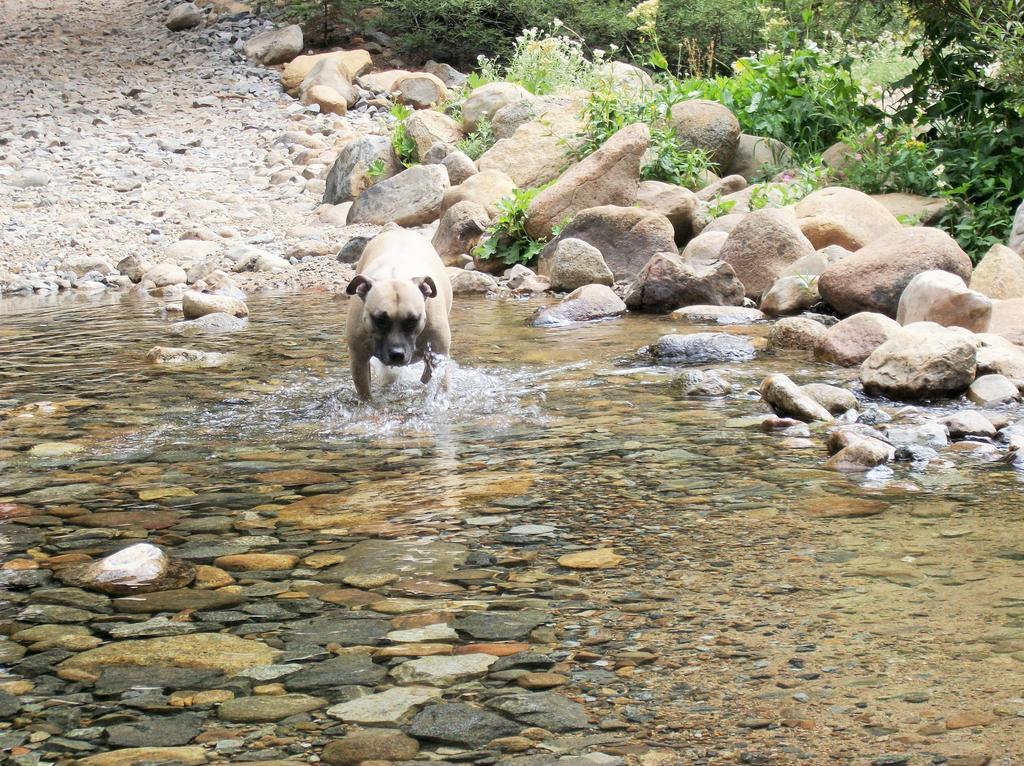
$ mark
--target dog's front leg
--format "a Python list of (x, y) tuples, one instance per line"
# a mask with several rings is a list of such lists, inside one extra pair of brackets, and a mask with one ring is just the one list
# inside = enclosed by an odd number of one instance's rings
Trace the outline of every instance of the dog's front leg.
[(369, 358), (353, 358), (351, 364), (351, 369), (353, 381), (357, 394), (362, 401), (366, 402), (371, 400), (371, 367)]

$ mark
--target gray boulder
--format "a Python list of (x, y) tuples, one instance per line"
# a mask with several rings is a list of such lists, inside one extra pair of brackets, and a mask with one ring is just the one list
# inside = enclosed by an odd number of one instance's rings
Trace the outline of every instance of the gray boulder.
[[(387, 136), (366, 135), (351, 142), (342, 149), (328, 174), (323, 200), (325, 204), (335, 205), (356, 199), (360, 194), (376, 182), (392, 177), (401, 171), (402, 167), (393, 150), (390, 140)], [(371, 177), (370, 169), (374, 164), (383, 165), (384, 171), (380, 176)]]
[(297, 25), (291, 25), (285, 28), (272, 30), (259, 34), (247, 41), (243, 48), (243, 52), (246, 57), (252, 60), (265, 65), (283, 64), (289, 62), (301, 53), (303, 48), (303, 36), (301, 27)]
[(730, 265), (720, 262), (704, 267), (688, 263), (674, 251), (655, 254), (637, 276), (626, 295), (625, 301), (630, 310), (665, 313), (690, 305), (717, 305), (740, 306), (744, 299), (744, 288)]
[(347, 223), (366, 223), (382, 225), (393, 222), (400, 226), (417, 226), (437, 220), (441, 213), (445, 191), (450, 187), (447, 172), (442, 165), (416, 165), (363, 191), (355, 200), (347, 218)]

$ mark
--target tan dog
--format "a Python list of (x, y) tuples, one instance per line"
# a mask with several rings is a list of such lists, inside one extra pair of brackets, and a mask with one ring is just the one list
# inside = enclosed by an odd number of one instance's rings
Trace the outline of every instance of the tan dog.
[(452, 289), (442, 261), (429, 241), (421, 235), (405, 230), (385, 230), (367, 244), (356, 267), (357, 274), (345, 291), (351, 296), (347, 332), (354, 386), (361, 399), (370, 400), (370, 361), (374, 356), (387, 366), (403, 366), (423, 360), (425, 367), (421, 381), (426, 384), (431, 378), (438, 357), (448, 357), (451, 337), (448, 318), (452, 303)]

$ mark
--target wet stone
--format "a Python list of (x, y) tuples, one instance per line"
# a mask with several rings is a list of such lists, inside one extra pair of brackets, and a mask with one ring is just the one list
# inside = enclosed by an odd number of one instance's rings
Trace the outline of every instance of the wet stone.
[(328, 709), (327, 714), (348, 723), (372, 724), (393, 724), (399, 722), (410, 713), (430, 701), (441, 696), (441, 689), (425, 687), (395, 687), (379, 693), (343, 702)]
[(185, 745), (191, 742), (200, 732), (203, 716), (194, 714), (180, 714), (182, 715), (153, 718), (112, 726), (107, 729), (108, 744), (118, 747), (167, 746)]
[(224, 677), (219, 671), (190, 668), (182, 668), (115, 666), (103, 669), (93, 689), (95, 694), (101, 696), (117, 695), (129, 690), (150, 688), (176, 690), (181, 689), (214, 689), (221, 683)]
[(335, 687), (353, 685), (374, 686), (384, 679), (387, 674), (387, 668), (374, 663), (368, 655), (360, 654), (344, 655), (308, 666), (285, 679), (285, 687), (291, 691), (318, 691), (327, 692)]
[(329, 568), (317, 578), (324, 582), (343, 582), (352, 577), (393, 576), (397, 579), (413, 577), (427, 579), (443, 579), (466, 561), (467, 552), (464, 546), (438, 542), (369, 540), (358, 543), (345, 551), (346, 559), (342, 564)]
[(557, 732), (572, 731), (589, 727), (589, 719), (583, 706), (570, 700), (559, 694), (551, 692), (539, 692), (541, 693), (505, 695), (488, 701), (488, 706), (505, 714), (526, 725), (535, 726)]
[(525, 610), (518, 612), (487, 612), (467, 615), (455, 621), (452, 626), (458, 631), (478, 640), (493, 641), (501, 641), (519, 639), (528, 636), (533, 629), (552, 620), (550, 614), (535, 610)]
[(333, 642), (345, 646), (372, 646), (381, 643), (391, 628), (390, 623), (383, 620), (352, 617), (340, 613), (327, 615), (293, 623), (290, 630), (291, 639), (323, 646)]
[(446, 703), (432, 705), (419, 712), (411, 721), (407, 730), (410, 735), (419, 739), (476, 748), (484, 746), (494, 739), (517, 735), (523, 727), (508, 719), (487, 710), (464, 703)]
[(21, 703), (18, 697), (0, 689), (0, 720), (8, 720), (18, 713), (21, 708)]
[(237, 698), (221, 703), (218, 709), (218, 716), (221, 720), (239, 723), (271, 722), (319, 709), (327, 703), (324, 699), (301, 694), (286, 694), (282, 695)]
[(245, 596), (238, 592), (233, 592), (190, 589), (180, 589), (167, 591), (149, 593), (115, 599), (112, 606), (119, 612), (133, 614), (164, 612), (177, 612), (187, 609), (198, 611), (219, 610), (245, 603)]

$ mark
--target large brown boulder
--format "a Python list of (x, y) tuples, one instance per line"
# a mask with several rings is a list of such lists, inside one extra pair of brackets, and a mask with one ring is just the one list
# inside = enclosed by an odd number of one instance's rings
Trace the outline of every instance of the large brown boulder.
[(631, 206), (636, 201), (642, 161), (649, 144), (649, 131), (646, 125), (638, 123), (619, 130), (597, 150), (564, 173), (551, 185), (535, 196), (528, 209), (525, 229), (530, 236), (539, 239), (550, 236), (552, 229), (585, 209), (601, 205)]
[(445, 192), (449, 185), (447, 172), (442, 165), (416, 165), (363, 191), (353, 203), (347, 219), (347, 223), (367, 223), (383, 225), (393, 222), (401, 226), (414, 226), (432, 222), (440, 217)]
[(436, 76), (425, 72), (416, 72), (399, 79), (395, 84), (398, 101), (415, 109), (428, 109), (444, 102), (448, 96), (448, 90), (444, 83)]
[(784, 143), (773, 138), (756, 136), (744, 133), (740, 135), (736, 152), (733, 159), (728, 168), (723, 168), (728, 175), (741, 175), (746, 181), (751, 182), (763, 173), (768, 166), (779, 167), (788, 164), (792, 158), (792, 151)]
[(961, 328), (949, 328), (930, 322), (918, 322), (904, 327), (894, 333), (865, 360), (861, 367), (860, 378), (866, 392), (873, 395), (879, 394), (899, 399), (922, 399), (959, 394), (967, 388), (975, 378), (977, 364), (976, 341), (973, 334)]
[(697, 265), (709, 265), (719, 260), (721, 250), (728, 238), (729, 232), (713, 230), (714, 231), (704, 231), (689, 241), (681, 253), (684, 260)]
[(476, 202), (467, 200), (456, 203), (447, 209), (441, 218), (431, 243), (447, 267), (460, 265), (460, 256), (468, 256), (481, 240), (490, 222), (490, 218), (485, 208)]
[(971, 262), (969, 257), (949, 235), (938, 229), (923, 227), (913, 227), (890, 233), (878, 239), (849, 256), (829, 266), (820, 277), (818, 288), (823, 299), (839, 313), (848, 315), (864, 311), (881, 313), (895, 318), (900, 297), (906, 287), (917, 274), (936, 269), (948, 271), (967, 281), (971, 275)]
[(292, 60), (301, 53), (303, 46), (303, 36), (301, 27), (297, 25), (292, 25), (283, 28), (271, 30), (258, 34), (247, 41), (243, 48), (243, 52), (246, 57), (252, 60), (265, 65), (281, 64)]
[(567, 238), (559, 241), (556, 245), (548, 269), (551, 289), (557, 291), (572, 291), (588, 284), (602, 284), (608, 286), (614, 285), (614, 276), (598, 249), (579, 239)]
[(728, 108), (718, 102), (698, 99), (682, 101), (671, 108), (668, 120), (677, 137), (680, 147), (685, 151), (696, 149), (704, 149), (710, 153), (715, 164), (724, 169), (730, 166), (735, 156), (740, 139), (741, 129), (738, 120)]
[(310, 71), (322, 60), (331, 59), (341, 63), (348, 75), (349, 82), (370, 68), (372, 61), (369, 53), (364, 50), (353, 50), (349, 51), (336, 51), (313, 55), (304, 55), (298, 56), (290, 61), (285, 65), (281, 74), (282, 85), (285, 90), (290, 92), (298, 88)]
[(466, 132), (475, 131), (482, 119), (491, 120), (500, 109), (508, 104), (524, 100), (533, 100), (534, 96), (524, 88), (516, 84), (507, 82), (491, 82), (474, 89), (463, 103), (462, 112), (463, 126)]
[(596, 248), (602, 255), (617, 280), (632, 279), (656, 253), (675, 251), (674, 231), (670, 222), (663, 216), (633, 207), (606, 205), (581, 211), (543, 250), (538, 259), (538, 273), (550, 277), (550, 266), (554, 252), (560, 241), (571, 238), (582, 240)]
[(861, 312), (846, 318), (829, 328), (814, 350), (815, 359), (847, 367), (859, 365), (879, 346), (883, 344), (892, 334), (900, 329), (900, 324), (893, 319), (882, 314), (867, 312)]
[(458, 122), (442, 112), (427, 109), (417, 111), (408, 117), (405, 121), (406, 134), (416, 143), (417, 156), (421, 158), (425, 157), (429, 149), (436, 143), (441, 143), (448, 147), (452, 147), (464, 137)]
[(719, 258), (732, 266), (737, 276), (745, 286), (747, 297), (757, 300), (772, 285), (789, 265), (801, 258), (812, 255), (816, 250), (796, 226), (791, 215), (787, 211), (766, 208), (748, 214), (729, 234), (719, 253)]
[(960, 277), (945, 271), (933, 270), (920, 273), (914, 277), (903, 292), (899, 301), (896, 320), (902, 325), (925, 321), (933, 322), (945, 326), (957, 326), (976, 332), (983, 332), (988, 328), (993, 309), (993, 301), (980, 293), (969, 289)]
[(625, 297), (626, 306), (631, 310), (659, 313), (668, 313), (678, 308), (691, 305), (718, 305), (739, 306), (744, 302), (744, 288), (730, 265), (721, 262), (705, 268), (699, 268), (685, 261), (675, 251), (655, 254), (637, 276)]
[(342, 63), (335, 59), (325, 58), (315, 64), (300, 84), (298, 88), (298, 94), (303, 103), (320, 103), (315, 97), (314, 89), (329, 89), (337, 93), (339, 98), (344, 99), (346, 106), (350, 107), (355, 104), (357, 97), (355, 89), (350, 82), (350, 75)]
[(480, 170), (499, 170), (506, 173), (522, 188), (540, 187), (558, 177), (572, 162), (568, 151), (579, 144), (577, 136), (583, 128), (577, 105), (551, 110), (517, 127), (510, 137), (500, 139), (480, 157), (477, 163)]
[(974, 269), (970, 281), (970, 288), (982, 293), (990, 298), (1003, 300), (1007, 299), (1024, 298), (1024, 257), (1009, 247), (999, 244), (994, 244)]
[(626, 311), (626, 306), (610, 287), (604, 285), (590, 284), (581, 287), (566, 296), (560, 303), (539, 310), (531, 321), (532, 325), (538, 327), (554, 327), (609, 318), (620, 315)]
[(1008, 300), (995, 301), (992, 308), (991, 318), (988, 328), (988, 332), (1005, 338), (1013, 343), (1024, 346), (1024, 298)]
[(673, 225), (677, 244), (684, 245), (694, 236), (694, 219), (698, 212), (700, 205), (698, 198), (692, 191), (679, 186), (658, 181), (643, 181), (638, 188), (636, 203), (637, 207), (665, 216)]
[(498, 214), (497, 202), (505, 197), (511, 196), (516, 189), (514, 181), (505, 174), (500, 171), (491, 170), (472, 175), (459, 185), (453, 186), (446, 191), (443, 206), (445, 210), (459, 202), (468, 200), (483, 205), (487, 210), (489, 216), (494, 217)]
[(798, 226), (815, 248), (819, 249), (832, 245), (838, 245), (850, 251), (855, 251), (884, 235), (901, 229), (901, 224), (884, 206), (863, 192), (843, 187), (827, 187), (813, 192), (798, 202), (795, 208)]

